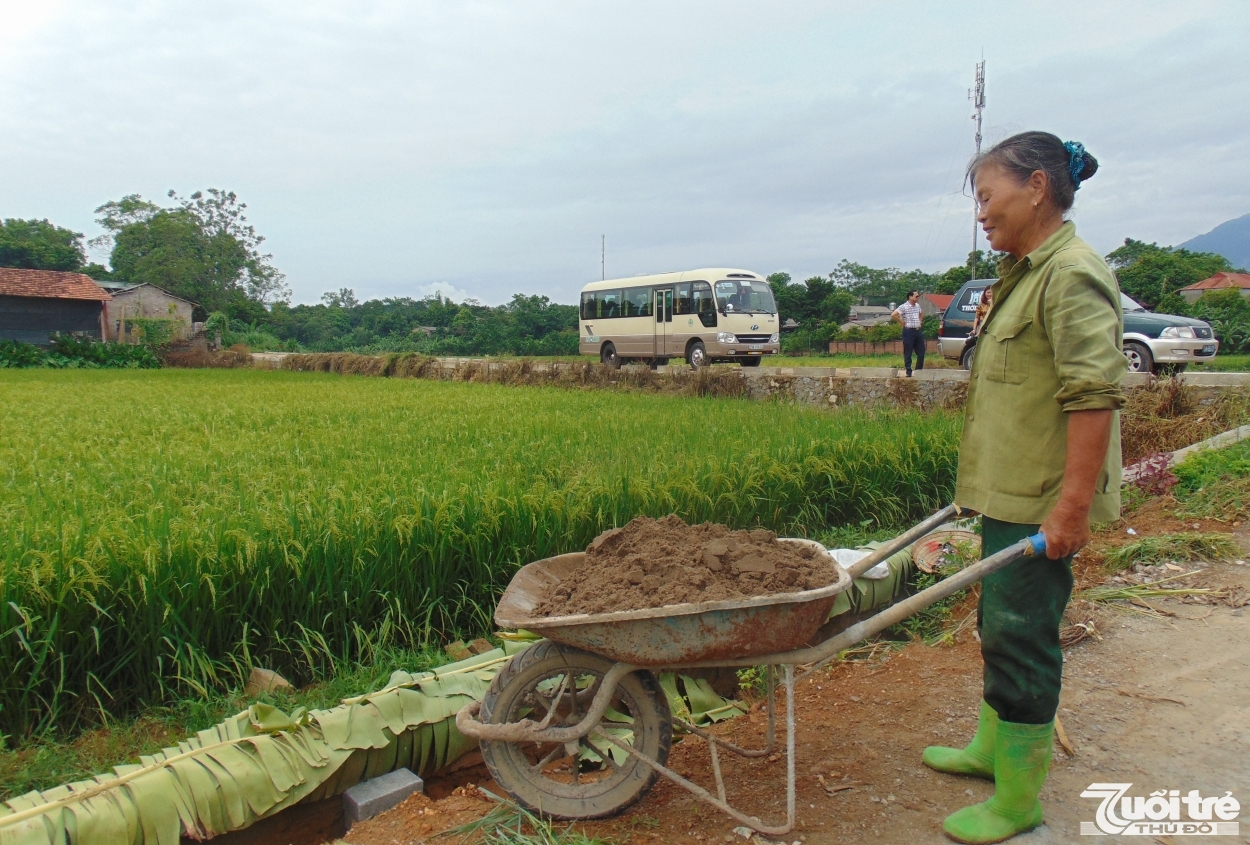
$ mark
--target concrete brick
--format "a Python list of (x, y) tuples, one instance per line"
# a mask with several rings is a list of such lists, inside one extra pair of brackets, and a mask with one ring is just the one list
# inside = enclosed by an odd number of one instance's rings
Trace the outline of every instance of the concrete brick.
[(414, 793), (424, 791), (424, 781), (408, 769), (403, 768), (355, 785), (343, 794), (345, 820), (348, 828), (355, 822), (367, 820), (397, 805)]
[(1250, 373), (1203, 372), (1187, 373), (1180, 377), (1185, 384), (1196, 386), (1227, 387), (1250, 386)]
[(859, 378), (894, 378), (898, 372), (898, 369), (886, 367), (870, 367), (866, 368), (851, 368), (852, 377)]

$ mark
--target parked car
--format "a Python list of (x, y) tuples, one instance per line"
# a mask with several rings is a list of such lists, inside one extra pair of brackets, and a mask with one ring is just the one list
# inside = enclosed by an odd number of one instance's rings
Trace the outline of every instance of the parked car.
[[(1212, 360), (1218, 351), (1218, 343), (1209, 324), (1200, 320), (1174, 315), (1152, 313), (1128, 296), (1121, 294), (1121, 302), (1124, 313), (1124, 337), (1123, 350), (1128, 360), (1130, 372), (1152, 372), (1156, 374), (1182, 373), (1190, 362), (1200, 362)], [(977, 306), (985, 289), (996, 281), (981, 279), (965, 283), (959, 290), (943, 315), (939, 332), (939, 347), (944, 358), (959, 360), (964, 369), (971, 369), (976, 344), (969, 337)]]

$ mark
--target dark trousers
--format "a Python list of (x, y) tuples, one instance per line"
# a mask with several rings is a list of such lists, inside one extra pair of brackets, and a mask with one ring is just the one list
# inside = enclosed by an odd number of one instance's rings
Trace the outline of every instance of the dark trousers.
[[(1045, 724), (1053, 721), (1058, 706), (1062, 674), (1063, 658), (1059, 638), (1060, 623), (1074, 583), (1070, 557), (1055, 561), (1040, 556), (1022, 559), (982, 579), (978, 621), (984, 665), (984, 699), (1004, 721), (1029, 724)], [(983, 517), (983, 557), (989, 556), (1037, 532), (1039, 526), (1005, 522)]]
[(904, 360), (906, 372), (910, 374), (912, 370), (912, 354), (914, 349), (917, 359), (916, 369), (924, 369), (925, 347), (925, 340), (921, 329), (903, 328), (903, 339)]

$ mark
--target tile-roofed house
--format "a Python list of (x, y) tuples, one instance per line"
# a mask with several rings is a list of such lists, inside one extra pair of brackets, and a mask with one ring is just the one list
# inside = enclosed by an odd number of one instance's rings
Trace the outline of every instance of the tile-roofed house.
[(1181, 289), (1180, 294), (1189, 303), (1195, 302), (1205, 293), (1209, 291), (1231, 288), (1240, 289), (1243, 297), (1250, 298), (1250, 274), (1224, 272), (1220, 272), (1206, 279)]
[(104, 336), (107, 303), (112, 297), (85, 274), (58, 271), (0, 268), (0, 338), (38, 344), (47, 344), (54, 333), (84, 335), (99, 339)]
[(940, 317), (946, 310), (954, 299), (954, 295), (948, 295), (932, 293), (922, 293), (919, 298), (923, 316), (935, 315)]
[(194, 330), (193, 311), (199, 304), (175, 295), (155, 285), (145, 283), (112, 290), (112, 300), (107, 308), (106, 339), (114, 341), (135, 342), (139, 338), (133, 334), (134, 323), (127, 322), (136, 318), (169, 321), (171, 339), (184, 340), (190, 339)]

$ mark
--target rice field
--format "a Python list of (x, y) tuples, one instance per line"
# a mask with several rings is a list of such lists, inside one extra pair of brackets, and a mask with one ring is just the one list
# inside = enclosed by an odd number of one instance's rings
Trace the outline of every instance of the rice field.
[(846, 524), (896, 525), (936, 507), (952, 492), (960, 419), (948, 414), (829, 412), (758, 402), (249, 370), (163, 370), (159, 371), (9, 371), (0, 373), (0, 655), (7, 679), (0, 691), (0, 732), (15, 741), (96, 722), (168, 700), (229, 688), (253, 665), (275, 668), (298, 684), (387, 644), (418, 647), (489, 629), (495, 598), (519, 564), (583, 547), (597, 532), (643, 514), (767, 527), (796, 536)]

